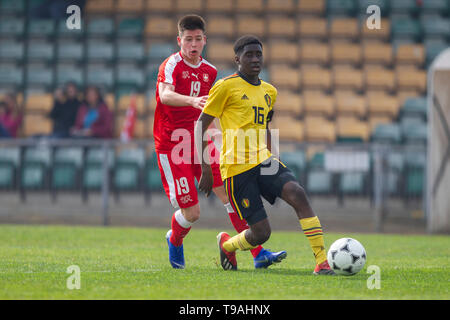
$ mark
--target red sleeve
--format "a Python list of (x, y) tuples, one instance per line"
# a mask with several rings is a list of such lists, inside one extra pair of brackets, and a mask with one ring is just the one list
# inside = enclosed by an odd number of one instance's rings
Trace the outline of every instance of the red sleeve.
[(177, 62), (174, 55), (170, 57), (167, 60), (162, 63), (159, 69), (158, 78), (158, 82), (162, 82), (170, 84), (176, 86), (177, 65)]

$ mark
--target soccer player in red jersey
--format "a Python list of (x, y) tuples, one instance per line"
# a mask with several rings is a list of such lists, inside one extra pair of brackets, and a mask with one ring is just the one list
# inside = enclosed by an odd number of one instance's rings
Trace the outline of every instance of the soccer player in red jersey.
[[(185, 264), (183, 248), (183, 239), (189, 232), (193, 223), (200, 217), (200, 210), (197, 191), (195, 184), (195, 179), (199, 180), (201, 175), (201, 167), (195, 151), (194, 131), (195, 123), (199, 117), (208, 97), (208, 93), (217, 76), (217, 70), (212, 64), (202, 58), (201, 54), (206, 43), (205, 24), (203, 18), (197, 15), (188, 15), (181, 18), (178, 23), (179, 34), (177, 40), (180, 50), (170, 56), (160, 65), (156, 88), (156, 106), (153, 131), (158, 162), (164, 189), (172, 205), (176, 210), (171, 219), (171, 228), (165, 236), (169, 247), (169, 260), (173, 268), (184, 268)], [(209, 140), (209, 149), (214, 180), (213, 185), (213, 191), (222, 201), (236, 230), (240, 233), (249, 227), (245, 220), (241, 220), (230, 203), (224, 189), (219, 167), (217, 150), (212, 140)], [(273, 253), (259, 246), (250, 251), (254, 258), (254, 264), (256, 268), (266, 268), (273, 263), (279, 262), (287, 256), (285, 251)]]

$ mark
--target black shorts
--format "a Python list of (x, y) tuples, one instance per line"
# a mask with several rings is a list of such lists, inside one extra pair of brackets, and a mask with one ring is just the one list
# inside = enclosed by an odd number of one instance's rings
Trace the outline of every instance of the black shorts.
[(251, 169), (242, 173), (224, 180), (224, 186), (231, 204), (241, 219), (245, 219), (250, 226), (268, 217), (267, 216), (262, 201), (261, 196), (271, 204), (274, 204), (276, 198), (281, 196), (282, 189), (285, 184), (290, 181), (297, 181), (292, 171), (288, 168), (276, 158), (270, 156), (270, 158)]

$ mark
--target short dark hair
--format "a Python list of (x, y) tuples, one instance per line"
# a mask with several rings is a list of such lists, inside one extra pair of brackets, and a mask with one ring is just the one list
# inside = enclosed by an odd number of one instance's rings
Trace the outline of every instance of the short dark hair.
[(178, 21), (178, 30), (180, 34), (184, 32), (186, 30), (195, 30), (199, 29), (205, 32), (205, 23), (204, 19), (200, 16), (195, 14), (192, 14), (184, 16)]
[(234, 50), (235, 54), (239, 54), (244, 48), (247, 45), (254, 44), (258, 44), (262, 47), (263, 47), (262, 43), (259, 39), (259, 38), (253, 35), (245, 35), (236, 40), (236, 41), (234, 44)]

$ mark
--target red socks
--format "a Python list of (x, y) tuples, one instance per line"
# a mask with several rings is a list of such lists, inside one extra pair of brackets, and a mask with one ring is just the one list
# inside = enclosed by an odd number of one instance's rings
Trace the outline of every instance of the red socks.
[(179, 210), (174, 213), (172, 217), (171, 224), (172, 234), (170, 238), (170, 242), (175, 246), (181, 246), (183, 242), (183, 238), (188, 234), (191, 228), (192, 224), (191, 222), (187, 221), (181, 212), (181, 210)]

